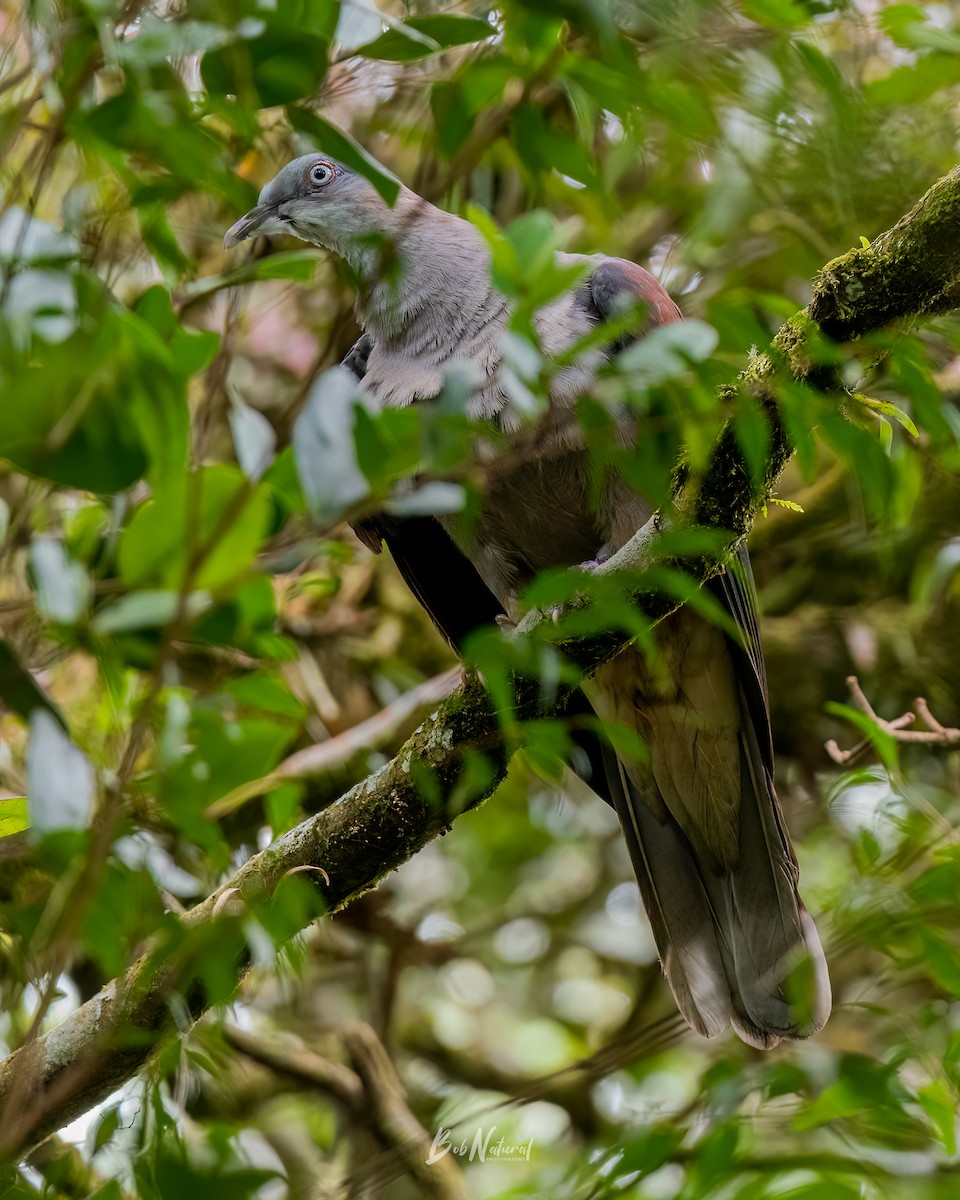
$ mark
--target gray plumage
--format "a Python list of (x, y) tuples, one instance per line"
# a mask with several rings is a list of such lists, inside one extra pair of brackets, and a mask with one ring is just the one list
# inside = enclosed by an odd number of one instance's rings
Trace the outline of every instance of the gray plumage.
[[(690, 610), (682, 609), (657, 628), (660, 662), (654, 671), (640, 652), (629, 646), (583, 686), (596, 714), (638, 730), (650, 750), (647, 762), (601, 750), (606, 778), (594, 781), (618, 811), (668, 981), (687, 1022), (707, 1037), (733, 1025), (744, 1041), (763, 1047), (810, 1034), (823, 1025), (831, 1007), (829, 981), (817, 933), (797, 894), (797, 868), (773, 786), (768, 710), (749, 563), (741, 577), (727, 575), (715, 588), (742, 632), (735, 641)], [(395, 206), (389, 207), (366, 180), (330, 158), (311, 153), (287, 165), (262, 192), (258, 205), (226, 234), (228, 247), (256, 234), (290, 233), (333, 250), (349, 262), (359, 280), (357, 314), (365, 333), (350, 360), (365, 393), (383, 407), (409, 405), (436, 397), (452, 364), (467, 363), (476, 382), (469, 409), (510, 433), (517, 425), (502, 372), (502, 340), (510, 311), (491, 281), (487, 245), (473, 225), (431, 205), (401, 185)], [(619, 549), (650, 516), (651, 506), (612, 470), (598, 482), (572, 409), (617, 345), (588, 350), (554, 377), (535, 452), (502, 468), (488, 462), (488, 483), (478, 518), (421, 519), (405, 530), (385, 518), (359, 530), (374, 550), (386, 539), (404, 575), (455, 647), (473, 622), (490, 619), (497, 610), (517, 616), (522, 588), (544, 568), (572, 566)], [(560, 255), (560, 263), (583, 268), (580, 282), (536, 314), (535, 327), (543, 353), (552, 356), (572, 347), (598, 324), (639, 301), (645, 306), (645, 329), (679, 320), (681, 314), (658, 283), (638, 265), (604, 256)], [(635, 433), (625, 415), (617, 430), (626, 446)], [(445, 571), (433, 564), (438, 555), (448, 556)]]

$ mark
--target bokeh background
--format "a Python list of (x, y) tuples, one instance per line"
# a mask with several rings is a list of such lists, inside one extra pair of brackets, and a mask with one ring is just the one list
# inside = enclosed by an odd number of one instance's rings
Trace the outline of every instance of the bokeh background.
[[(657, 495), (683, 444), (702, 457), (725, 416), (715, 394), (808, 298), (811, 279), (828, 260), (891, 226), (958, 157), (960, 5), (798, 0), (507, 0), (497, 5), (348, 1), (0, 2), (0, 1040), (10, 1050), (56, 1024), (249, 855), (382, 764), (428, 710), (454, 660), (388, 561), (361, 548), (334, 501), (322, 520), (309, 514), (290, 445), (295, 418), (357, 336), (349, 275), (328, 255), (290, 240), (225, 255), (221, 237), (285, 160), (315, 145), (367, 171), (365, 151), (435, 203), (506, 227), (518, 293), (547, 228), (565, 248), (625, 256), (650, 267), (690, 317), (711, 326), (710, 352), (652, 366), (637, 401), (648, 423), (644, 460)], [(172, 1041), (147, 1073), (0, 1182), (1, 1195), (302, 1198), (427, 1196), (838, 1200), (955, 1197), (960, 1181), (956, 1134), (960, 1057), (960, 883), (958, 759), (948, 746), (900, 743), (851, 708), (850, 674), (883, 718), (900, 716), (922, 695), (945, 727), (960, 724), (958, 320), (886, 331), (842, 356), (846, 386), (873, 401), (839, 422), (793, 397), (797, 457), (751, 540), (763, 617), (780, 791), (800, 859), (804, 895), (823, 933), (837, 1000), (829, 1026), (813, 1040), (761, 1055), (728, 1036), (709, 1043), (686, 1030), (664, 985), (615, 818), (587, 788), (520, 752), (497, 794), (357, 903), (282, 944), (254, 920), (243, 927), (255, 964), (236, 998)], [(478, 1128), (523, 1149), (510, 1160), (451, 1153), (424, 1174), (369, 1119), (376, 1093), (351, 1108), (316, 1063), (355, 1068), (365, 1052), (428, 1142), (442, 1128), (469, 1148)], [(411, 461), (385, 425), (348, 451), (374, 500)], [(204, 944), (211, 995), (227, 997), (234, 945)], [(321, 766), (270, 776), (295, 751), (328, 744)], [(848, 748), (869, 744), (846, 764), (830, 758), (826, 741)]]

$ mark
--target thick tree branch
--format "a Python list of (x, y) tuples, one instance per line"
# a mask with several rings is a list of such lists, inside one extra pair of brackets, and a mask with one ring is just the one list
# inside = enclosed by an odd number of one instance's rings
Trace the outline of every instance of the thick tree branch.
[[(305, 870), (333, 911), (369, 889), (446, 829), (458, 815), (486, 799), (503, 776), (509, 756), (501, 723), (479, 678), (470, 676), (414, 734), (391, 763), (246, 863), (222, 890), (182, 917), (185, 935), (196, 934), (224, 916), (223, 893), (251, 904), (273, 892), (290, 871)], [(814, 347), (824, 333), (848, 340), (894, 320), (942, 310), (960, 290), (960, 168), (938, 182), (894, 228), (865, 249), (854, 250), (827, 265), (814, 284), (812, 303), (782, 327), (767, 354), (758, 355), (731, 391), (749, 391), (765, 405), (772, 433), (763, 479), (757, 481), (744, 460), (731, 422), (721, 434), (705, 474), (684, 487), (675, 518), (682, 526), (705, 526), (722, 534), (730, 549), (747, 531), (793, 451), (771, 396), (776, 379), (788, 375), (821, 386)], [(210, 1004), (188, 954), (153, 951), (71, 1015), (59, 1027), (15, 1052), (0, 1065), (0, 1153), (19, 1155), (99, 1101), (143, 1067), (156, 1045), (174, 1028), (172, 997), (183, 996), (194, 1019)], [(622, 632), (611, 632), (562, 642), (559, 649), (581, 670), (588, 673), (617, 652), (628, 639)], [(652, 522), (606, 564), (605, 570), (637, 573), (653, 561), (655, 528)], [(676, 599), (641, 588), (636, 598), (653, 622), (679, 607)], [(540, 714), (539, 686), (521, 681), (516, 688), (519, 719)], [(713, 557), (684, 563), (699, 582), (719, 571), (722, 562)], [(485, 773), (478, 783), (477, 756), (484, 755)], [(533, 614), (523, 627), (548, 622)]]
[(957, 306), (960, 275), (960, 166), (936, 183), (896, 225), (865, 248), (856, 248), (828, 263), (819, 274), (808, 313), (826, 335), (838, 341), (850, 340), (899, 318), (947, 311)]

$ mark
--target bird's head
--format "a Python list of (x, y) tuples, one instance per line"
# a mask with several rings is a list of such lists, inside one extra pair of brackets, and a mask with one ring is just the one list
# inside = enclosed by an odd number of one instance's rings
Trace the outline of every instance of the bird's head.
[(336, 160), (320, 153), (312, 153), (300, 157), (287, 164), (261, 191), (257, 205), (231, 227), (223, 239), (227, 250), (254, 236), (286, 233), (346, 255), (350, 245), (359, 239), (391, 233), (395, 214), (367, 179)]

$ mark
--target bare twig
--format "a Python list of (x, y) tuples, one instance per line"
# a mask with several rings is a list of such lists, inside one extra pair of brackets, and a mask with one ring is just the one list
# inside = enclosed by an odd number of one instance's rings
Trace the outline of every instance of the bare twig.
[(329, 1060), (303, 1047), (287, 1048), (247, 1032), (233, 1025), (225, 1024), (222, 1030), (224, 1039), (234, 1049), (273, 1071), (331, 1095), (355, 1116), (362, 1115), (364, 1102), (363, 1086), (359, 1076), (344, 1065)]
[[(932, 714), (924, 697), (916, 697), (914, 704), (917, 713), (909, 711), (888, 721), (877, 714), (863, 691), (856, 675), (850, 675), (846, 681), (856, 706), (877, 725), (879, 729), (900, 743), (929, 745), (949, 748), (960, 745), (960, 728), (944, 727)], [(870, 738), (863, 740), (847, 750), (842, 750), (834, 738), (825, 742), (825, 749), (834, 762), (844, 766), (857, 757), (870, 746)], [(909, 729), (911, 725), (918, 719), (926, 725), (927, 729)]]
[(410, 722), (418, 720), (453, 692), (462, 677), (461, 668), (454, 667), (415, 686), (384, 707), (380, 712), (328, 740), (296, 752), (285, 759), (267, 776), (245, 783), (212, 803), (204, 810), (207, 820), (220, 819), (284, 781), (305, 779), (333, 773), (346, 767), (359, 755), (381, 750), (396, 739), (403, 731), (410, 732)]

